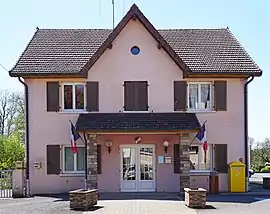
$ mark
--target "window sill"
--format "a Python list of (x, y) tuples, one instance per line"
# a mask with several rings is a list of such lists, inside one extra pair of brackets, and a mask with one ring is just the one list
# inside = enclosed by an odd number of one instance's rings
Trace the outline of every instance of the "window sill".
[(64, 114), (78, 114), (89, 113), (85, 110), (83, 110), (81, 111), (75, 110), (71, 111), (63, 110), (64, 111), (60, 111), (57, 113)]
[(62, 177), (84, 177), (85, 176), (84, 173), (63, 173), (58, 176)]
[(206, 176), (210, 175), (211, 171), (212, 170), (190, 170), (190, 175), (199, 175), (197, 176), (208, 175)]
[(122, 111), (122, 113), (149, 113), (152, 111), (147, 110), (145, 111)]
[(193, 110), (189, 109), (185, 112), (190, 113), (213, 113), (217, 112), (214, 110), (208, 109), (210, 110), (202, 110), (196, 109), (198, 110), (194, 109), (195, 110), (191, 109)]

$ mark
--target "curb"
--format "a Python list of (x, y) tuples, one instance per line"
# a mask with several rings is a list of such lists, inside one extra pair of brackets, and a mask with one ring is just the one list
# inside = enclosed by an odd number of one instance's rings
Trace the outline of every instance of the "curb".
[(227, 196), (269, 196), (270, 198), (270, 191), (268, 192), (253, 192), (237, 193), (221, 193), (218, 195)]

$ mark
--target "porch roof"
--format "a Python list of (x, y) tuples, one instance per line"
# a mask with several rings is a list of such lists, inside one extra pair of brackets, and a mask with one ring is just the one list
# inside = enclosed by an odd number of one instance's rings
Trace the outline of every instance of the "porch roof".
[(108, 132), (135, 132), (170, 131), (192, 130), (196, 131), (200, 128), (200, 124), (197, 117), (195, 113), (89, 113), (85, 114), (80, 114), (77, 121), (76, 126), (77, 131)]

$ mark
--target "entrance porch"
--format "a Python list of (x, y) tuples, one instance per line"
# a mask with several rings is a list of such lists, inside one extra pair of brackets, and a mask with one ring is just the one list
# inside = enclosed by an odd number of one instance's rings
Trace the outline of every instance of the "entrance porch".
[(90, 188), (98, 188), (100, 192), (183, 192), (183, 187), (189, 187), (189, 171), (190, 167), (189, 158), (189, 134), (198, 130), (200, 125), (195, 114), (167, 113), (123, 113), (119, 114), (103, 113), (81, 114), (76, 125), (78, 131), (83, 132), (86, 136), (87, 140), (88, 184)]

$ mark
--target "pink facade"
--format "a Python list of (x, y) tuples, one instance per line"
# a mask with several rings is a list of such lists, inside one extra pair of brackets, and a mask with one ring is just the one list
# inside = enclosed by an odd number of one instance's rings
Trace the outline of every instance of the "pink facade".
[[(184, 77), (182, 72), (165, 52), (163, 49), (157, 49), (157, 45), (154, 39), (139, 21), (130, 21), (116, 39), (111, 50), (106, 50), (105, 52), (91, 69), (88, 74), (88, 80), (97, 80), (100, 84), (100, 95), (101, 99), (99, 100), (100, 112), (117, 112), (122, 109), (123, 103), (123, 82), (127, 80), (147, 80), (149, 83), (149, 101), (150, 109), (156, 112), (173, 112), (173, 90), (172, 85), (174, 80), (180, 80)], [(30, 184), (32, 193), (43, 193), (64, 192), (72, 189), (84, 187), (84, 175), (72, 174), (46, 175), (46, 144), (53, 144), (69, 145), (70, 141), (69, 134), (69, 119), (75, 124), (79, 113), (51, 112), (46, 112), (46, 81), (50, 79), (26, 79), (29, 89), (29, 94), (30, 104), (29, 108), (30, 114)], [(245, 80), (238, 78), (227, 79), (228, 110), (223, 112), (198, 112), (197, 116), (202, 124), (207, 119), (208, 139), (208, 144), (228, 144), (228, 162), (237, 161), (240, 157), (244, 158), (244, 137), (243, 132), (244, 118), (243, 109), (244, 105), (243, 94)], [(124, 144), (130, 144), (132, 135), (119, 135), (102, 135), (98, 137), (102, 143), (107, 138), (113, 141), (112, 153), (108, 154), (106, 147), (102, 145), (102, 174), (98, 176), (98, 184), (101, 191), (110, 192), (119, 191), (120, 179), (119, 167), (120, 169), (119, 145)], [(157, 164), (156, 173), (156, 187), (157, 191), (179, 191), (179, 174), (173, 174), (173, 164), (162, 165)], [(178, 137), (173, 135), (167, 136), (166, 135), (144, 135), (144, 144), (149, 142), (156, 145), (156, 157), (164, 152), (162, 145), (163, 139), (170, 139), (170, 146), (174, 142), (177, 142)], [(203, 174), (199, 172), (194, 172), (191, 178), (191, 185), (196, 185), (198, 182), (207, 187), (208, 180), (203, 178)], [(220, 191), (227, 191), (228, 187), (227, 174), (220, 174)], [(135, 44), (141, 47), (141, 54), (135, 57), (129, 54), (129, 48)], [(35, 169), (34, 164), (37, 160), (42, 163), (42, 169)], [(84, 82), (87, 80), (80, 78), (68, 80), (68, 82)], [(167, 155), (172, 155), (172, 148), (170, 147)], [(61, 82), (67, 81), (66, 79), (53, 79)], [(213, 81), (214, 79), (204, 79), (204, 81)], [(200, 79), (192, 79), (192, 81), (200, 81)]]
[[(52, 193), (60, 193), (84, 187), (84, 173), (82, 169), (79, 155), (73, 157), (71, 164), (66, 156), (66, 147), (70, 146), (70, 121), (75, 124), (80, 114), (88, 113), (85, 108), (79, 111), (65, 111), (63, 101), (64, 84), (80, 83), (85, 89), (86, 81), (98, 81), (98, 112), (92, 113), (111, 113), (124, 112), (124, 89), (123, 85), (125, 81), (147, 81), (148, 104), (149, 108), (146, 112), (165, 113), (176, 112), (175, 107), (174, 81), (185, 81), (190, 85), (198, 85), (205, 84), (212, 88), (215, 80), (226, 81), (226, 110), (216, 111), (212, 107), (204, 110), (182, 111), (177, 112), (195, 113), (201, 125), (206, 121), (207, 133), (207, 139), (209, 146), (207, 164), (202, 166), (200, 156), (194, 156), (192, 160), (201, 166), (185, 173), (190, 176), (190, 187), (203, 187), (209, 190), (209, 174), (215, 169), (214, 156), (214, 148), (221, 143), (227, 146), (227, 164), (245, 157), (244, 120), (244, 86), (247, 79), (236, 75), (230, 78), (211, 75), (196, 78), (185, 77), (184, 72), (164, 49), (160, 48), (157, 41), (146, 28), (139, 19), (134, 20), (131, 18), (123, 29), (116, 37), (112, 43), (111, 48), (107, 48), (105, 51), (88, 71), (87, 76), (75, 77), (69, 76), (63, 77), (55, 75), (50, 77), (42, 76), (38, 78), (24, 78), (29, 90), (29, 138), (30, 190), (31, 194)], [(173, 132), (157, 131), (147, 132), (125, 133), (120, 131), (112, 132), (94, 132), (88, 129), (87, 134), (94, 134), (97, 138), (97, 142), (101, 147), (101, 156), (100, 163), (101, 171), (97, 176), (97, 184), (100, 192), (140, 191), (175, 192), (180, 192), (180, 174), (174, 171), (174, 144), (181, 144), (181, 134), (188, 134), (188, 142), (193, 141), (195, 134), (194, 130), (181, 130)], [(47, 111), (48, 100), (46, 95), (48, 94), (47, 85), (49, 81), (59, 82), (59, 102), (59, 111)], [(60, 173), (48, 173), (48, 160), (47, 145), (59, 145), (60, 159)], [(147, 166), (152, 178), (140, 183), (135, 180), (123, 180), (124, 174), (123, 167), (130, 167), (130, 175), (137, 177), (142, 176), (142, 172)], [(219, 173), (219, 188), (221, 192), (228, 191), (228, 173)], [(127, 160), (132, 161), (132, 156), (136, 167), (140, 167), (140, 171), (132, 171), (132, 167), (125, 165)], [(135, 56), (130, 53), (130, 48), (136, 45), (140, 48), (140, 54)], [(214, 90), (209, 88), (211, 106), (214, 101)], [(140, 136), (142, 140), (139, 144), (135, 144), (134, 140), (136, 136)], [(106, 146), (106, 141), (112, 142), (111, 153)], [(168, 150), (166, 154), (163, 144), (166, 140), (169, 144)], [(83, 143), (81, 139), (76, 142), (79, 148), (84, 147)], [(41, 162), (41, 168), (34, 168), (34, 162)], [(129, 159), (125, 159), (125, 149), (130, 152)], [(194, 140), (193, 145), (201, 146), (201, 142)], [(88, 153), (88, 164), (91, 165), (91, 157)], [(77, 168), (73, 171), (66, 170), (71, 167)], [(139, 13), (134, 5), (132, 10)], [(190, 169), (185, 163), (184, 168)], [(187, 148), (185, 152), (190, 153)], [(164, 162), (166, 157), (168, 162)]]

